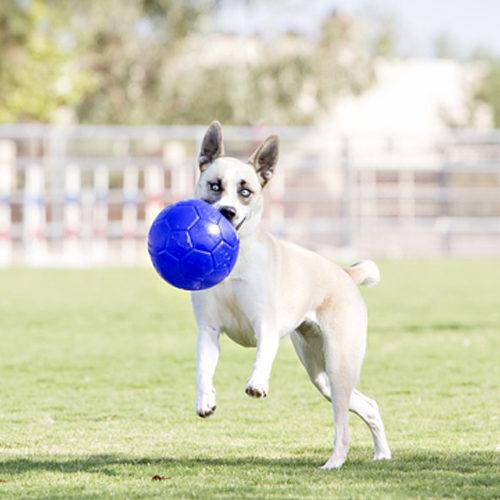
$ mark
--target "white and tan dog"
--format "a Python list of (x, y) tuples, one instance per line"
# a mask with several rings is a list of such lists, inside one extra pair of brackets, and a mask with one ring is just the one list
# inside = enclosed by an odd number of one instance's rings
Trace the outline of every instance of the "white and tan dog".
[(278, 158), (278, 138), (270, 136), (253, 154), (247, 163), (224, 155), (222, 131), (219, 122), (212, 122), (205, 135), (199, 157), (200, 176), (196, 186), (196, 196), (212, 204), (235, 226), (240, 236), (240, 252), (235, 268), (227, 279), (209, 290), (192, 292), (192, 301), (199, 334), (197, 351), (197, 389), (196, 412), (201, 417), (211, 416), (216, 408), (216, 393), (212, 382), (219, 355), (219, 336), (223, 333), (242, 346), (257, 348), (255, 363), (245, 391), (251, 397), (262, 398), (268, 396), (271, 371), (281, 337), (290, 334), (294, 347), (312, 382), (324, 397), (332, 402), (335, 428), (333, 454), (322, 468), (329, 469), (340, 468), (346, 459), (350, 444), (347, 412), (352, 411), (361, 417), (369, 427), (373, 436), (375, 459), (389, 459), (391, 455), (377, 403), (355, 389), (360, 372), (365, 351), (367, 331), (367, 310), (357, 286), (375, 284), (379, 281), (379, 270), (373, 262), (366, 261), (345, 269), (308, 250), (291, 243), (278, 240), (260, 228), (263, 205), (262, 190), (272, 177)]

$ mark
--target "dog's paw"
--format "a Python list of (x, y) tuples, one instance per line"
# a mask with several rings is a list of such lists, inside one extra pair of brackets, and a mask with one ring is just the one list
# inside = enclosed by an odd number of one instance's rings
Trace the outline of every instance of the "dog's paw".
[(377, 461), (386, 460), (391, 460), (392, 457), (391, 452), (389, 448), (384, 448), (386, 449), (376, 450), (373, 457), (373, 460)]
[(245, 389), (245, 393), (251, 397), (258, 398), (263, 398), (267, 397), (268, 393), (268, 384), (256, 381), (250, 380)]
[(334, 459), (330, 458), (324, 465), (319, 468), (322, 470), (338, 470), (341, 468), (345, 461), (345, 459)]
[(216, 409), (216, 405), (213, 406), (209, 408), (200, 408), (196, 410), (197, 415), (202, 418), (206, 418), (209, 417), (214, 414)]
[(202, 418), (207, 418), (214, 414), (216, 407), (215, 390), (208, 394), (204, 394), (200, 395), (197, 399), (196, 408), (196, 414)]

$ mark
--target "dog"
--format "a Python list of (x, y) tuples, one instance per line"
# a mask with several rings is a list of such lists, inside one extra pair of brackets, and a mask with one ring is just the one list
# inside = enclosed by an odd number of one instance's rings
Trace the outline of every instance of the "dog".
[(240, 245), (237, 263), (228, 278), (212, 288), (190, 293), (199, 336), (197, 341), (196, 412), (200, 417), (208, 417), (216, 411), (216, 395), (213, 379), (219, 355), (219, 337), (223, 333), (244, 347), (256, 347), (256, 360), (244, 392), (253, 398), (265, 398), (269, 393), (269, 378), (281, 338), (290, 334), (293, 345), (313, 384), (332, 405), (335, 434), (332, 454), (322, 469), (339, 469), (345, 462), (350, 445), (348, 411), (357, 414), (368, 426), (373, 436), (375, 460), (390, 459), (391, 455), (377, 403), (355, 389), (359, 377), (365, 351), (367, 332), (367, 310), (357, 285), (375, 285), (381, 278), (375, 262), (364, 261), (345, 269), (311, 251), (289, 242), (278, 240), (260, 227), (263, 210), (263, 190), (273, 177), (278, 159), (279, 144), (277, 136), (269, 136), (252, 154), (247, 163), (224, 155), (223, 135), (220, 123), (214, 120), (205, 133), (198, 158), (199, 176), (195, 186), (195, 195), (220, 211), (239, 233)]

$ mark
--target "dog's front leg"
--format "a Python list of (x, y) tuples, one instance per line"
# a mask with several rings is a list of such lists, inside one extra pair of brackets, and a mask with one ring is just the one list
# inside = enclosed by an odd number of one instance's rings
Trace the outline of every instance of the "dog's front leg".
[(258, 398), (264, 398), (268, 395), (269, 389), (269, 380), (273, 363), (277, 353), (279, 345), (280, 337), (277, 331), (273, 328), (263, 325), (259, 325), (255, 328), (255, 332), (257, 339), (257, 347), (256, 360), (254, 365), (252, 374), (244, 391), (250, 396)]
[(197, 349), (197, 386), (196, 409), (197, 415), (204, 418), (208, 417), (214, 413), (216, 408), (216, 393), (213, 384), (213, 378), (217, 364), (220, 350), (219, 339), (220, 335), (218, 331), (212, 328), (205, 327), (200, 329), (198, 338)]

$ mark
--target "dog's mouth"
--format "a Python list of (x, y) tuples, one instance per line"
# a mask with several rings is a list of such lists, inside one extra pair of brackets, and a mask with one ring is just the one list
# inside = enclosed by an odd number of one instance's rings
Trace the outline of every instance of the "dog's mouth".
[(234, 226), (236, 231), (238, 232), (241, 227), (246, 220), (246, 217), (244, 217), (238, 224)]
[(238, 232), (241, 227), (245, 221), (247, 217), (243, 217), (240, 222), (236, 223), (235, 219), (237, 214), (236, 210), (234, 208), (228, 207), (223, 207), (219, 209), (220, 213), (228, 220), (235, 229)]

